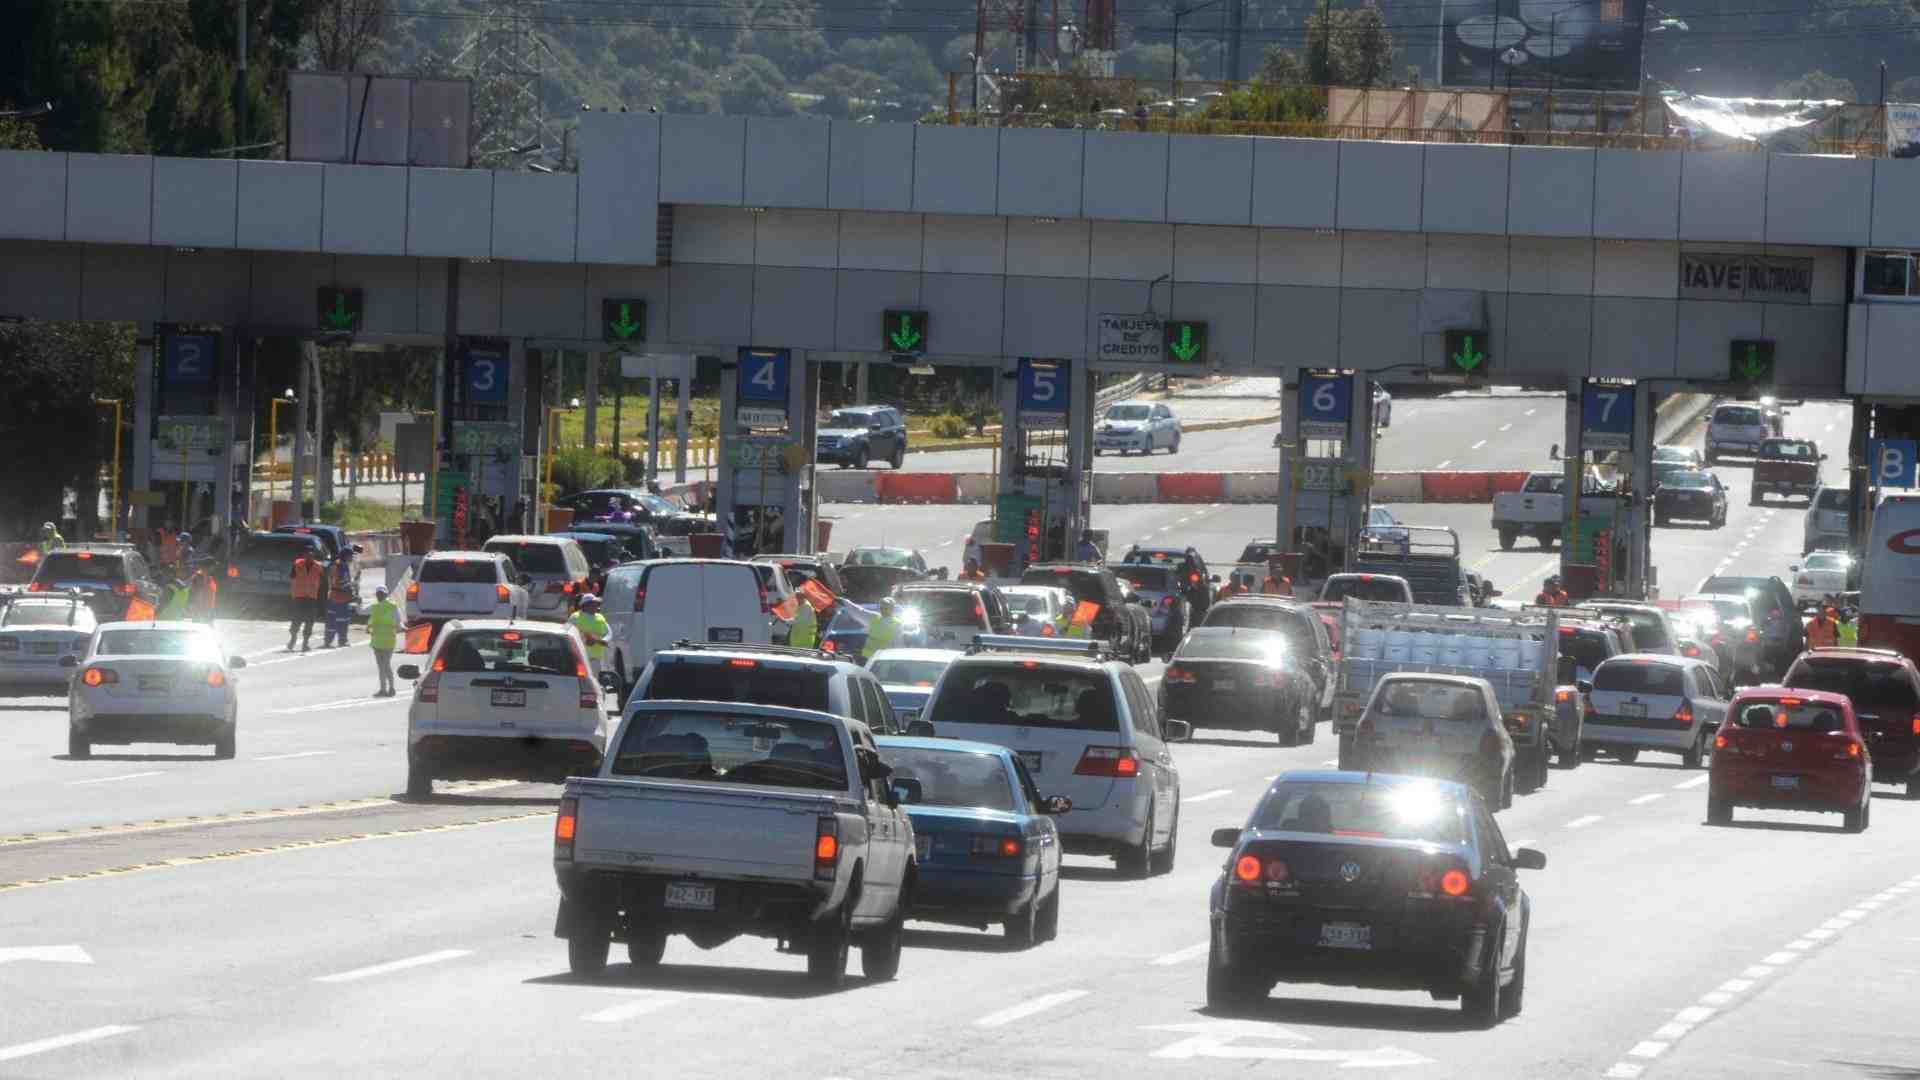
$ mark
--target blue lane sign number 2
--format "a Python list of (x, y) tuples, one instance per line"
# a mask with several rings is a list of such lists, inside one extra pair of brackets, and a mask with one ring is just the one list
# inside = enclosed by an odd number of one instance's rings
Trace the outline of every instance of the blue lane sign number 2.
[(1582, 403), (1582, 444), (1584, 450), (1630, 450), (1635, 426), (1635, 390), (1634, 386), (1589, 382), (1583, 386)]

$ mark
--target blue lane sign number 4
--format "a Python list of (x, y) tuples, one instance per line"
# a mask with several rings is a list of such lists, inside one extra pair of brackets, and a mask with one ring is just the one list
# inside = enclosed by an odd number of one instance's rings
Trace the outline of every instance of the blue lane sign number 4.
[(1584, 450), (1630, 450), (1635, 426), (1635, 390), (1634, 386), (1594, 382), (1590, 380), (1583, 385), (1582, 402), (1582, 442)]
[(744, 402), (776, 403), (784, 407), (788, 399), (790, 352), (784, 349), (759, 349), (743, 348), (739, 355), (737, 400)]
[(1916, 486), (1916, 451), (1920, 444), (1911, 439), (1869, 439), (1867, 460), (1872, 486), (1888, 488), (1911, 488)]

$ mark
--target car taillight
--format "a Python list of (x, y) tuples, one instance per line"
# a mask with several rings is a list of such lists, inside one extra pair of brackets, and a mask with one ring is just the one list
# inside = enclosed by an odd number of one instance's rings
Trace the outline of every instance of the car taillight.
[(837, 643), (832, 640), (828, 640), (821, 643), (820, 647), (822, 652), (832, 653), (836, 653), (838, 649)]
[(1471, 883), (1465, 872), (1458, 869), (1452, 869), (1443, 874), (1440, 879), (1440, 891), (1450, 897), (1458, 897), (1464, 895), (1470, 887)]
[(1085, 749), (1075, 768), (1075, 775), (1129, 778), (1137, 776), (1139, 772), (1139, 762), (1126, 747), (1113, 747), (1090, 746)]
[(1260, 860), (1254, 855), (1244, 855), (1236, 862), (1235, 875), (1241, 882), (1249, 884), (1256, 883), (1261, 879), (1264, 869)]
[(506, 602), (510, 600), (511, 594), (509, 587), (505, 585), (496, 585), (496, 597), (499, 602)]
[(1056, 636), (1057, 632), (1053, 624), (1049, 623), (1043, 623), (1040, 632), (1041, 636), (1046, 637)]
[(49, 591), (50, 586), (45, 583), (39, 582), (29, 584), (28, 591), (33, 592), (42, 592)]
[(1173, 596), (1169, 595), (1161, 598), (1158, 606), (1166, 610), (1172, 610), (1175, 605), (1175, 600)]
[(116, 594), (130, 596), (137, 594), (137, 586), (130, 582), (123, 582), (116, 585), (113, 590)]
[(217, 689), (226, 686), (227, 679), (224, 672), (216, 668), (208, 671), (205, 677), (205, 681), (209, 687)]
[(981, 835), (972, 838), (971, 853), (977, 857), (996, 857), (1011, 858), (1020, 856), (1024, 850), (1021, 840), (1017, 838)]
[(411, 601), (419, 599), (420, 591), (420, 586), (417, 582), (408, 584), (406, 592), (407, 599)]
[(1726, 749), (1728, 745), (1728, 740), (1726, 734), (1716, 734), (1714, 742), (1714, 747), (1716, 751), (1722, 751)]
[(645, 589), (640, 589), (635, 592), (634, 597), (634, 606), (633, 610), (636, 612), (644, 612), (645, 608), (646, 594)]
[(565, 583), (557, 581), (553, 581), (548, 583), (545, 589), (546, 593), (570, 593), (572, 590), (571, 582)]
[(837, 819), (833, 817), (820, 817), (818, 822), (814, 855), (814, 877), (821, 880), (832, 880), (835, 875), (840, 852)]
[(1572, 697), (1571, 692), (1565, 689), (1560, 689), (1556, 691), (1555, 699), (1557, 704), (1564, 704), (1570, 701)]
[(573, 853), (573, 845), (577, 829), (577, 799), (573, 797), (565, 797), (560, 800), (557, 814), (554, 835), (554, 859), (559, 860), (571, 860)]
[(239, 566), (230, 564), (226, 570), (226, 576), (231, 579), (239, 578), (240, 574)]
[(1438, 898), (1457, 899), (1465, 897), (1471, 890), (1472, 881), (1466, 871), (1458, 867), (1436, 868), (1422, 870), (1410, 895), (1426, 899)]
[(31, 566), (39, 563), (40, 559), (40, 554), (37, 550), (29, 549), (20, 553), (16, 558), (16, 562), (21, 565)]
[(1164, 681), (1169, 684), (1176, 684), (1189, 685), (1197, 682), (1197, 677), (1191, 672), (1183, 668), (1175, 666), (1167, 668), (1163, 677)]
[(1694, 720), (1694, 714), (1690, 702), (1683, 700), (1673, 716), (1674, 722), (1684, 725), (1691, 725)]
[(120, 681), (117, 672), (110, 668), (92, 667), (83, 672), (81, 680), (86, 686), (93, 687), (109, 684), (116, 684)]
[(1596, 709), (1592, 697), (1588, 696), (1583, 701), (1583, 717), (1590, 719), (1597, 715)]
[(1746, 641), (1749, 643), (1756, 643), (1759, 638), (1758, 630), (1750, 627), (1746, 632)]
[(440, 673), (436, 671), (431, 673), (420, 683), (417, 693), (417, 702), (438, 704), (440, 681)]
[(1862, 757), (1863, 749), (1861, 743), (1856, 739), (1850, 739), (1847, 743), (1844, 756), (1849, 759), (1858, 759)]

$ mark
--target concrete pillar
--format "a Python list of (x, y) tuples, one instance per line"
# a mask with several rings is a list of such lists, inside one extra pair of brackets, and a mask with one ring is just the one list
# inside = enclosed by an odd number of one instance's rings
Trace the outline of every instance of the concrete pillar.
[(647, 420), (647, 453), (646, 476), (649, 481), (657, 481), (659, 472), (661, 391), (661, 379), (657, 365), (650, 371), (649, 384), (649, 406)]
[(715, 514), (719, 531), (724, 535), (729, 534), (737, 495), (734, 489), (734, 470), (728, 462), (728, 452), (737, 442), (736, 404), (738, 384), (738, 354), (722, 358), (719, 392), (718, 440), (716, 450), (716, 467)]
[(1068, 425), (1065, 457), (1069, 510), (1062, 536), (1065, 557), (1070, 559), (1081, 532), (1091, 526), (1090, 512), (1082, 512), (1086, 501), (1081, 493), (1089, 489), (1088, 464), (1091, 459), (1095, 380), (1084, 360), (1062, 360), (1064, 376), (1071, 387), (1068, 406)]
[(1634, 389), (1634, 424), (1630, 466), (1633, 497), (1629, 505), (1627, 534), (1630, 538), (1625, 588), (1629, 596), (1647, 596), (1654, 584), (1650, 559), (1651, 525), (1652, 452), (1654, 441), (1657, 396), (1649, 380), (1639, 380)]
[(1296, 530), (1297, 496), (1294, 473), (1300, 449), (1298, 441), (1298, 393), (1299, 369), (1288, 368), (1282, 372), (1281, 407), (1281, 436), (1278, 451), (1278, 500), (1276, 508), (1276, 542), (1282, 551), (1296, 551), (1293, 537)]
[(682, 362), (682, 366), (676, 381), (677, 396), (676, 451), (675, 483), (685, 483), (687, 479), (687, 462), (689, 447), (691, 417), (690, 398), (691, 384), (697, 368), (697, 358), (688, 355)]
[[(1341, 545), (1350, 563), (1357, 535), (1366, 523), (1368, 506), (1367, 494), (1372, 470), (1374, 435), (1371, 384), (1364, 371), (1351, 376), (1349, 426), (1341, 468), (1345, 474), (1356, 475), (1361, 478), (1350, 483), (1346, 501), (1346, 521), (1340, 525), (1344, 532)], [(1337, 492), (1344, 477), (1336, 476), (1331, 480)]]
[[(584, 442), (587, 447), (597, 447), (597, 408), (599, 397), (599, 375), (603, 360), (603, 354), (591, 351), (584, 356), (585, 371), (582, 398), (584, 412), (583, 419)], [(619, 451), (615, 446), (616, 456)]]
[(296, 398), (294, 410), (294, 438), (292, 444), (291, 483), (290, 490), (295, 520), (302, 520), (305, 490), (304, 461), (309, 447), (308, 432), (309, 405), (313, 398), (312, 367), (309, 361), (315, 350), (312, 341), (303, 341), (300, 346), (300, 356), (296, 363)]
[(1570, 376), (1564, 400), (1565, 438), (1563, 445), (1563, 462), (1565, 489), (1559, 565), (1562, 576), (1573, 563), (1575, 554), (1574, 543), (1580, 513), (1580, 499), (1584, 470), (1581, 430), (1581, 398), (1583, 379), (1578, 376)]
[[(153, 441), (156, 403), (155, 399), (154, 328), (153, 323), (141, 323), (138, 331), (134, 375), (134, 393), (131, 440), (133, 466), (128, 493), (152, 491)], [(159, 522), (150, 522), (148, 506), (136, 503), (133, 509), (133, 524), (137, 527), (145, 527)]]
[(853, 362), (855, 373), (855, 403), (861, 405), (868, 404), (869, 384), (869, 364), (863, 360)]
[[(545, 474), (546, 434), (546, 412), (541, 408), (534, 422), (541, 439), (532, 460), (536, 470), (532, 477), (522, 476), (522, 466), (530, 458), (524, 453), (510, 455), (506, 468), (507, 476), (504, 499), (504, 516), (512, 522), (515, 502), (524, 501), (534, 520), (513, 522), (512, 528), (529, 528), (534, 532), (544, 532), (545, 520), (540, 520), (542, 500), (540, 485)], [(527, 444), (525, 437), (530, 389), (528, 352), (525, 338), (509, 338), (507, 417), (521, 426), (523, 451)]]

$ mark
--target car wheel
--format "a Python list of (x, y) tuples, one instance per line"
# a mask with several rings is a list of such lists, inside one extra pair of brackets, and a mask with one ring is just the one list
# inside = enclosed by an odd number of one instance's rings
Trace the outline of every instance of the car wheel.
[(216, 759), (227, 760), (233, 759), (236, 754), (237, 726), (230, 726), (226, 733), (215, 741), (213, 745), (213, 754)]
[(1338, 739), (1337, 766), (1340, 771), (1351, 771), (1354, 767), (1355, 760), (1354, 747), (1354, 737), (1350, 734), (1341, 734)]
[(630, 965), (636, 968), (653, 968), (661, 963), (666, 945), (667, 937), (666, 932), (650, 931), (629, 931), (626, 946)]
[(1559, 749), (1557, 756), (1557, 766), (1562, 769), (1570, 769), (1577, 768), (1583, 758), (1578, 745), (1578, 741), (1574, 740)]
[(1654, 523), (1656, 527), (1664, 528), (1670, 525), (1671, 518), (1664, 513), (1656, 512), (1654, 516)]
[(863, 470), (868, 468), (870, 463), (870, 456), (867, 447), (862, 447), (858, 452), (855, 458), (854, 468)]
[(1155, 825), (1153, 812), (1150, 807), (1141, 843), (1137, 847), (1129, 849), (1116, 856), (1116, 864), (1122, 876), (1131, 879), (1143, 879), (1151, 875), (1152, 869), (1152, 837)]
[(891, 981), (898, 973), (903, 948), (904, 926), (904, 908), (883, 927), (873, 932), (861, 946), (861, 963), (863, 975), (870, 981)]
[(1703, 766), (1705, 758), (1705, 736), (1704, 731), (1682, 755), (1682, 762), (1684, 767), (1690, 769), (1697, 769)]
[(1763, 498), (1760, 492), (1756, 489), (1750, 493), (1749, 506), (1759, 506), (1763, 504)]
[(903, 468), (905, 449), (905, 445), (902, 441), (895, 449), (890, 459), (890, 465), (895, 471)]
[(1181, 438), (1180, 433), (1176, 432), (1169, 446), (1168, 451), (1169, 455), (1178, 455), (1180, 448)]
[(1266, 989), (1261, 982), (1243, 973), (1235, 972), (1220, 959), (1217, 939), (1210, 943), (1208, 961), (1206, 991), (1207, 1007), (1213, 1011), (1227, 1013), (1244, 1011), (1254, 1006), (1266, 997)]
[(1868, 819), (1870, 800), (1869, 795), (1869, 801), (1856, 808), (1843, 812), (1843, 830), (1849, 833), (1859, 833), (1865, 831), (1869, 823)]
[(579, 922), (573, 927), (568, 939), (569, 969), (574, 976), (590, 977), (600, 975), (606, 966), (611, 944), (611, 929), (604, 913), (597, 911), (581, 911)]
[(1502, 935), (1502, 931), (1496, 927), (1494, 932), (1487, 935), (1487, 956), (1482, 974), (1476, 984), (1465, 989), (1461, 999), (1462, 1012), (1470, 1025), (1483, 1029), (1493, 1028), (1504, 1015), (1497, 957), (1499, 950), (1496, 944)]
[(1102, 456), (1104, 452), (1099, 447), (1095, 447), (1093, 451), (1093, 456), (1097, 457)]
[(1037, 931), (1041, 941), (1052, 941), (1058, 938), (1060, 915), (1060, 891), (1056, 881), (1056, 887), (1043, 904), (1039, 913)]
[(433, 792), (433, 778), (429, 767), (423, 762), (410, 757), (409, 761), (406, 786), (406, 794), (409, 799), (418, 800), (431, 799)]
[(1517, 540), (1517, 530), (1501, 528), (1498, 533), (1498, 541), (1502, 550), (1510, 550), (1514, 547)]
[(1920, 773), (1907, 777), (1905, 785), (1905, 798), (1909, 800), (1920, 800)]
[(1713, 448), (1709, 447), (1705, 452), (1704, 457), (1704, 464), (1711, 466), (1718, 464), (1718, 456), (1716, 452)]
[(1316, 711), (1309, 708), (1304, 719), (1305, 729), (1304, 737), (1301, 741), (1301, 745), (1312, 745), (1316, 740), (1317, 735), (1318, 717)]
[(809, 981), (824, 988), (837, 989), (844, 984), (850, 949), (850, 921), (858, 891), (850, 891), (840, 910), (819, 925), (808, 947), (807, 956), (807, 974)]
[(1520, 947), (1516, 958), (1512, 980), (1503, 990), (1500, 1003), (1500, 1014), (1503, 1019), (1513, 1019), (1521, 1014), (1524, 1002), (1527, 942), (1528, 933), (1524, 921)]
[(1150, 856), (1151, 875), (1158, 876), (1168, 874), (1173, 870), (1176, 862), (1178, 841), (1178, 813), (1176, 809), (1173, 826), (1170, 830), (1168, 840), (1164, 849)]
[(85, 760), (90, 759), (92, 749), (90, 740), (76, 730), (70, 729), (68, 755), (69, 759)]
[(1498, 808), (1502, 810), (1511, 808), (1514, 799), (1515, 785), (1514, 770), (1509, 766), (1504, 775), (1502, 780), (1498, 803)]
[(1630, 765), (1636, 763), (1639, 752), (1638, 748), (1618, 748), (1613, 751), (1615, 757), (1620, 763)]
[(1520, 794), (1532, 794), (1545, 786), (1547, 773), (1547, 749), (1543, 746), (1538, 753), (1528, 755), (1525, 760), (1524, 780), (1516, 778), (1516, 787)]
[(1039, 903), (1037, 899), (1023, 906), (1021, 910), (1006, 920), (1003, 925), (1004, 934), (1008, 944), (1016, 948), (1023, 949), (1032, 947), (1039, 938), (1038, 920), (1039, 916)]
[(1709, 796), (1707, 808), (1707, 820), (1710, 825), (1723, 826), (1731, 824), (1733, 820), (1733, 807), (1730, 802)]

